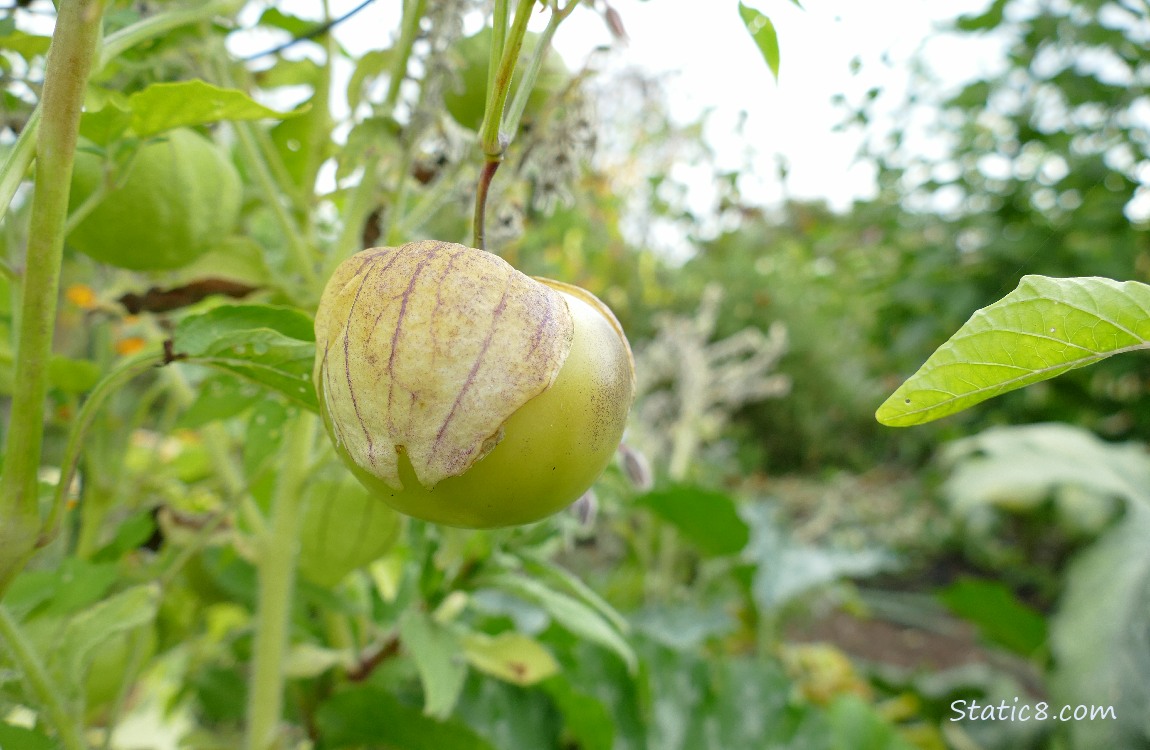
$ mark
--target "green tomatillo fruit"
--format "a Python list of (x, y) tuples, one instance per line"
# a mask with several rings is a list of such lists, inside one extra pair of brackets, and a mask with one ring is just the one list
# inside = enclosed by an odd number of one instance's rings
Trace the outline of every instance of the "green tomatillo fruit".
[(77, 150), (70, 196), (70, 211), (82, 207), (98, 191), (106, 191), (66, 238), (71, 247), (101, 262), (118, 267), (141, 271), (173, 269), (188, 265), (229, 235), (239, 219), (242, 193), (241, 177), (225, 153), (207, 138), (189, 129), (175, 129), (146, 143), (118, 169), (107, 170), (107, 160), (87, 151)]
[[(479, 131), (485, 112), (492, 30), (488, 27), (471, 36), (461, 39), (453, 50), (459, 57), (459, 80), (444, 92), (444, 106), (455, 121), (468, 128)], [(529, 118), (541, 112), (550, 97), (561, 90), (571, 77), (569, 71), (553, 50), (548, 50), (525, 108), (525, 116)], [(513, 77), (513, 83), (520, 81), (529, 61), (542, 38), (539, 34), (527, 31), (520, 52), (520, 58)]]
[(374, 498), (372, 494), (333, 460), (329, 466), (311, 477), (304, 490), (307, 503), (301, 526), (299, 564), (301, 575), (322, 586), (333, 587), (351, 572), (372, 562), (386, 554), (398, 539), (403, 526), (403, 517)]
[(316, 315), (317, 354), (314, 373), (321, 413), (339, 454), (361, 482), (393, 508), (412, 516), (451, 526), (489, 528), (534, 522), (562, 509), (584, 493), (610, 461), (621, 438), (634, 393), (634, 364), (627, 339), (611, 311), (590, 292), (564, 283), (527, 277), (493, 254), (456, 244), (423, 240), (395, 248), (377, 248), (361, 252), (342, 263), (327, 284)]

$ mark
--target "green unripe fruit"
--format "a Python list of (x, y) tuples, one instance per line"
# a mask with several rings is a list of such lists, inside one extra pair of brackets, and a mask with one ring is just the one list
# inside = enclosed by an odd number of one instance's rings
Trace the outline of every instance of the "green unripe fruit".
[[(485, 112), (492, 30), (485, 28), (474, 35), (461, 39), (452, 51), (459, 56), (459, 80), (444, 93), (444, 105), (455, 121), (468, 128), (479, 131)], [(555, 51), (548, 50), (525, 108), (525, 116), (529, 118), (543, 109), (548, 99), (566, 85), (570, 77), (569, 72)], [(527, 31), (520, 52), (520, 58), (513, 77), (513, 95), (541, 38), (539, 34)]]
[(402, 528), (402, 517), (386, 505), (380, 502), (337, 463), (332, 462), (332, 471), (326, 471), (310, 481), (304, 490), (307, 504), (301, 527), (299, 565), (300, 572), (311, 581), (329, 587), (336, 585), (351, 572), (372, 562), (386, 554), (398, 538)]
[(113, 186), (67, 236), (68, 245), (103, 263), (133, 270), (168, 270), (188, 265), (229, 235), (239, 219), (242, 193), (241, 177), (225, 153), (208, 139), (189, 129), (175, 129), (142, 146), (124, 167), (127, 173), (106, 173), (106, 160), (85, 150), (77, 151), (70, 196), (70, 210), (76, 210), (106, 183)]
[(364, 251), (342, 263), (327, 284), (316, 317), (317, 356), (314, 376), (323, 418), (339, 453), (360, 481), (382, 500), (403, 513), (451, 526), (487, 528), (535, 522), (565, 507), (582, 495), (609, 463), (622, 435), (634, 391), (633, 361), (627, 340), (610, 310), (588, 291), (563, 283), (527, 277), (496, 256), (463, 245), (426, 241)]

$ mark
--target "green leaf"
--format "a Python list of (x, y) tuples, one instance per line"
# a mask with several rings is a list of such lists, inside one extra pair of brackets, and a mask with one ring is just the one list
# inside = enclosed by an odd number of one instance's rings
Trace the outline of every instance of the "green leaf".
[(55, 750), (59, 747), (57, 743), (38, 731), (5, 723), (0, 723), (0, 750)]
[(368, 51), (360, 57), (349, 80), (347, 88), (347, 97), (349, 109), (354, 112), (358, 107), (365, 94), (365, 84), (381, 75), (389, 70), (394, 55), (391, 49)]
[(254, 305), (228, 305), (185, 318), (178, 325), (173, 337), (175, 351), (198, 363), (205, 364), (236, 374), (284, 396), (290, 401), (313, 411), (319, 410), (311, 380), (311, 372), (314, 359), (314, 329), (310, 318), (294, 308)]
[(995, 0), (987, 10), (978, 15), (961, 15), (955, 21), (955, 28), (960, 31), (971, 32), (979, 32), (991, 30), (1002, 24), (1007, 0)]
[(776, 81), (779, 75), (780, 55), (777, 34), (772, 22), (762, 13), (739, 2), (739, 13), (749, 33), (762, 54)]
[(626, 634), (630, 628), (628, 621), (609, 603), (579, 578), (559, 565), (541, 556), (523, 557), (524, 567), (536, 578), (543, 579), (558, 590), (563, 590), (579, 599), (599, 612), (620, 632)]
[(392, 694), (376, 687), (364, 687), (349, 690), (336, 694), (320, 706), (315, 717), (324, 748), (335, 750), (339, 748), (364, 746), (392, 748), (399, 750), (496, 750), (493, 746), (464, 724), (454, 721), (439, 721), (423, 715), (416, 709), (400, 703)]
[(1150, 672), (1150, 645), (1146, 624), (1150, 619), (1150, 511), (1140, 504), (1130, 504), (1122, 522), (1073, 559), (1066, 572), (1064, 593), (1050, 622), (1050, 643), (1054, 666), (1049, 685), (1052, 705), (1092, 705), (1113, 706), (1114, 716), (1110, 719), (1065, 722), (1074, 748), (1143, 747), (1150, 738), (1150, 722), (1144, 708), (1150, 704), (1150, 687), (1145, 678)]
[(100, 600), (117, 580), (116, 565), (109, 563), (96, 564), (76, 558), (67, 558), (56, 568), (23, 571), (14, 581), (4, 600), (6, 606), (19, 618), (34, 611), (37, 616), (57, 616), (79, 611)]
[(81, 117), (80, 130), (80, 135), (100, 146), (105, 146), (122, 137), (131, 124), (132, 116), (126, 102), (121, 102), (110, 98), (99, 110), (84, 112)]
[(636, 629), (659, 644), (680, 651), (696, 651), (704, 646), (707, 640), (734, 632), (737, 624), (730, 614), (717, 605), (705, 609), (696, 603), (653, 603), (647, 605), (631, 616)]
[(900, 736), (894, 727), (880, 716), (873, 707), (857, 695), (845, 694), (837, 697), (828, 709), (827, 713), (833, 736), (831, 747), (835, 750), (915, 750), (915, 746)]
[(977, 626), (983, 638), (1025, 657), (1031, 657), (1044, 646), (1047, 637), (1046, 622), (1042, 614), (1020, 602), (1008, 587), (998, 581), (983, 581), (967, 578), (956, 582), (937, 593), (938, 597), (952, 612)]
[(498, 680), (489, 679), (474, 673), (468, 681), (455, 716), (500, 750), (536, 750), (565, 748), (559, 737), (560, 723), (554, 705), (542, 691), (517, 686)]
[(750, 538), (747, 524), (739, 517), (734, 500), (725, 493), (689, 486), (676, 486), (650, 492), (637, 498), (636, 502), (652, 509), (656, 514), (676, 527), (683, 535), (694, 543), (706, 554), (716, 556), (736, 554), (744, 548)]
[(559, 665), (549, 650), (537, 641), (526, 635), (513, 631), (508, 631), (492, 637), (482, 633), (472, 633), (465, 636), (463, 643), (465, 657), (475, 668), (499, 679), (522, 686), (529, 686), (555, 675), (559, 670)]
[(262, 88), (267, 89), (290, 86), (304, 85), (313, 86), (322, 72), (321, 65), (308, 58), (304, 58), (296, 60), (278, 60), (271, 68), (254, 73), (256, 83)]
[(228, 374), (221, 373), (203, 381), (197, 391), (196, 399), (180, 417), (177, 426), (183, 428), (194, 429), (214, 421), (223, 420), (236, 416), (263, 400), (264, 396), (257, 386)]
[(577, 741), (577, 746), (583, 750), (612, 750), (615, 733), (614, 721), (606, 706), (600, 700), (575, 688), (567, 676), (558, 674), (541, 683), (540, 688), (547, 694), (563, 716), (566, 728)]
[(156, 584), (144, 584), (127, 589), (75, 615), (67, 624), (61, 637), (60, 648), (49, 655), (49, 667), (63, 683), (80, 680), (87, 670), (87, 665), (96, 649), (112, 636), (152, 622), (155, 618), (160, 600), (160, 587)]
[(758, 606), (767, 611), (775, 610), (808, 592), (846, 577), (868, 576), (892, 567), (893, 559), (880, 551), (871, 549), (851, 550), (815, 547), (795, 542), (787, 537), (776, 521), (773, 508), (764, 503), (749, 505), (746, 511), (754, 529), (753, 538), (744, 554), (757, 564), (752, 583), (752, 592)]
[(491, 585), (500, 588), (537, 604), (549, 614), (557, 625), (580, 637), (587, 639), (616, 653), (627, 665), (629, 670), (634, 672), (638, 665), (637, 657), (630, 645), (619, 631), (599, 613), (576, 599), (551, 589), (532, 579), (521, 575), (508, 573), (495, 576), (490, 580)]
[(316, 677), (337, 666), (341, 666), (348, 670), (355, 666), (355, 657), (350, 651), (324, 648), (313, 643), (304, 642), (293, 644), (284, 660), (284, 666), (285, 674), (292, 678), (311, 678)]
[(1115, 499), (1150, 503), (1150, 459), (1141, 443), (1117, 444), (1104, 441), (1084, 429), (1058, 423), (1049, 423), (995, 428), (946, 444), (941, 451), (941, 462), (951, 470), (941, 489), (951, 507), (962, 517), (973, 518), (989, 507), (1025, 512), (1053, 499), (1061, 520), (1069, 527), (1087, 533), (1096, 533), (1111, 520), (1117, 509)]
[(30, 61), (35, 58), (45, 56), (50, 45), (51, 38), (47, 36), (31, 35), (18, 29), (0, 37), (0, 49), (9, 50), (21, 56), (26, 61)]
[(452, 630), (434, 621), (425, 612), (412, 608), (404, 612), (399, 621), (400, 635), (403, 644), (414, 660), (424, 691), (425, 700), (424, 713), (429, 716), (442, 719), (450, 716), (458, 700), (467, 675), (467, 665), (461, 657), (463, 650), (460, 640)]
[(128, 101), (132, 115), (131, 128), (140, 137), (161, 133), (171, 129), (224, 121), (271, 119), (282, 119), (302, 114), (303, 110), (280, 112), (261, 105), (241, 90), (220, 88), (199, 80), (169, 83), (156, 83), (130, 96)]
[(138, 548), (153, 536), (156, 530), (156, 523), (151, 511), (144, 511), (129, 517), (120, 523), (112, 540), (98, 551), (93, 557), (94, 562), (116, 562), (130, 552)]
[[(274, 465), (274, 457), (278, 454), (283, 443), (285, 424), (290, 415), (289, 410), (281, 403), (274, 400), (265, 400), (255, 406), (247, 422), (243, 455), (244, 472), (247, 477), (259, 480), (261, 473), (270, 466)], [(261, 484), (261, 489), (268, 489), (265, 485)], [(253, 490), (257, 496), (263, 493)]]
[(73, 359), (60, 355), (53, 355), (49, 361), (48, 376), (50, 386), (64, 393), (71, 394), (79, 394), (87, 392), (98, 382), (101, 376), (101, 371), (98, 365), (88, 360)]
[(264, 11), (257, 22), (257, 25), (283, 30), (295, 37), (300, 37), (310, 33), (319, 23), (298, 16), (285, 13), (273, 7)]
[(1023, 277), (1018, 287), (1001, 300), (975, 313), (921, 368), (886, 400), (875, 415), (880, 423), (890, 426), (914, 426), (952, 414), (995, 396), (1085, 366), (1117, 353), (1146, 348), (1150, 334), (1150, 286), (1136, 282), (1121, 282), (1095, 277), (1059, 279), (1032, 275)]

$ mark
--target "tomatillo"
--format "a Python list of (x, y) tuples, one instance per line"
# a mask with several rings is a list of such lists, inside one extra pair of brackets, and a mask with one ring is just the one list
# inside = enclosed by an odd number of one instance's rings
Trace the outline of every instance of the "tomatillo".
[(598, 298), (577, 286), (526, 276), (493, 254), (461, 245), (432, 240), (363, 251), (342, 263), (327, 284), (317, 311), (315, 381), (323, 420), (342, 459), (361, 482), (391, 507), (408, 515), (451, 526), (489, 528), (535, 522), (563, 508), (583, 494), (608, 464), (621, 438), (634, 394), (634, 364), (629, 344), (616, 318)]
[(106, 159), (84, 150), (76, 151), (70, 198), (70, 210), (75, 211), (101, 190), (107, 191), (66, 237), (68, 242), (75, 249), (103, 263), (127, 269), (146, 271), (185, 267), (226, 238), (237, 224), (241, 208), (242, 189), (241, 178), (225, 152), (204, 136), (183, 127), (163, 134), (145, 144), (117, 170), (106, 172)]

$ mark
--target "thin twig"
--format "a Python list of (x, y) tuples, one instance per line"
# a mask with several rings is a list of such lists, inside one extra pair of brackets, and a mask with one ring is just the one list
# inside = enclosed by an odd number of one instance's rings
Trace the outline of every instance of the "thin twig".
[(276, 47), (241, 59), (246, 63), (264, 57), (280, 53), (303, 41), (307, 41), (317, 37), (321, 36), (336, 26), (351, 18), (371, 4), (374, 0), (363, 0), (365, 1), (343, 15), (320, 24)]

